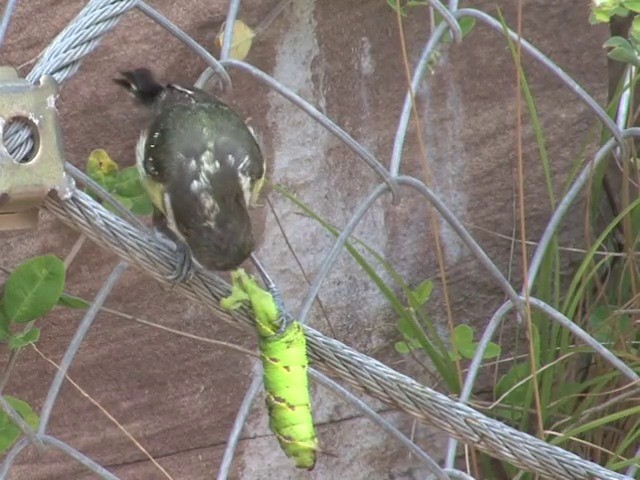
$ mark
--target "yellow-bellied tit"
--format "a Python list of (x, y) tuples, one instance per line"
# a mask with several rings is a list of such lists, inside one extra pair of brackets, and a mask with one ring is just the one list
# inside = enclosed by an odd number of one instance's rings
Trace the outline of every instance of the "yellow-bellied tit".
[(188, 272), (189, 251), (200, 265), (211, 270), (231, 270), (240, 265), (254, 249), (254, 237), (247, 207), (256, 203), (265, 175), (265, 161), (253, 130), (226, 104), (203, 90), (171, 84), (162, 85), (155, 80), (148, 69), (142, 68), (122, 73), (122, 78), (114, 79), (116, 83), (128, 89), (139, 101), (152, 108), (152, 117), (148, 126), (142, 132), (136, 148), (136, 163), (144, 184), (157, 211), (154, 220), (157, 226), (168, 227), (170, 236), (182, 248), (181, 241), (190, 248), (183, 251), (185, 262), (171, 278), (180, 279)]

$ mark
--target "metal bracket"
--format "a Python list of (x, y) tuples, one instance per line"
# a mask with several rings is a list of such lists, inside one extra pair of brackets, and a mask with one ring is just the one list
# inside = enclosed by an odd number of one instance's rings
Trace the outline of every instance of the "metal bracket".
[[(55, 102), (58, 94), (58, 85), (52, 77), (43, 75), (38, 85), (33, 85), (24, 79), (18, 77), (16, 70), (11, 67), (0, 66), (0, 230), (12, 230), (35, 227), (38, 220), (38, 207), (48, 193), (56, 189), (64, 199), (69, 196), (73, 186), (72, 180), (65, 175), (61, 134)], [(12, 158), (4, 144), (4, 130), (10, 120), (14, 121), (18, 120), (29, 125), (34, 135), (34, 152), (27, 161), (21, 163)]]

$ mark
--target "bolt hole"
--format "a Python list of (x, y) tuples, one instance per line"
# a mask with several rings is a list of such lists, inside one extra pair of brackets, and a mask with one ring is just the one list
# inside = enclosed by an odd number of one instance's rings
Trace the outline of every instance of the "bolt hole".
[[(22, 116), (15, 116), (7, 120), (3, 129), (2, 140), (3, 144), (15, 162), (21, 163), (27, 163), (32, 161), (38, 151), (40, 140), (37, 127), (34, 122), (27, 118)], [(22, 126), (27, 127), (27, 131), (22, 130)], [(26, 141), (23, 140), (29, 137)]]

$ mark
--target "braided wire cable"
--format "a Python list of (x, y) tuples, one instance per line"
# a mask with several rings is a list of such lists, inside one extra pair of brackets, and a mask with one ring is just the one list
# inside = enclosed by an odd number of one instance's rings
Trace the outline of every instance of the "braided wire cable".
[[(57, 82), (61, 83), (72, 75), (78, 70), (81, 60), (95, 49), (103, 36), (115, 26), (122, 15), (136, 4), (136, 0), (91, 0), (83, 10), (63, 29), (46, 50), (26, 78), (33, 83), (37, 82), (45, 74), (51, 75)], [(22, 159), (31, 151), (34, 145), (32, 136), (28, 127), (23, 122), (16, 122), (9, 125), (4, 134), (4, 140), (5, 146), (13, 158)]]
[[(316, 368), (340, 377), (355, 387), (386, 403), (396, 406), (420, 420), (439, 428), (460, 441), (473, 444), (475, 448), (526, 470), (554, 479), (619, 479), (628, 478), (505, 425), (478, 412), (469, 407), (427, 387), (375, 360), (305, 325), (309, 357)], [(173, 254), (167, 245), (150, 235), (143, 234), (99, 205), (87, 195), (79, 191), (66, 201), (53, 196), (47, 198), (43, 206), (68, 225), (79, 230), (100, 245), (115, 252), (129, 262), (139, 266), (162, 282), (167, 282), (166, 275), (172, 270)], [(247, 308), (230, 313), (220, 307), (219, 300), (230, 293), (230, 286), (220, 278), (207, 271), (196, 269), (192, 277), (174, 288), (193, 300), (214, 310), (220, 318), (239, 323), (248, 328), (255, 328), (252, 314)]]
[[(394, 405), (420, 420), (442, 429), (454, 438), (473, 445), (479, 450), (528, 471), (553, 479), (619, 479), (628, 478), (503, 424), (474, 410), (470, 407), (422, 385), (379, 362), (305, 325), (310, 358), (315, 367), (342, 378), (355, 387), (389, 404)], [(79, 230), (98, 244), (114, 252), (131, 264), (137, 265), (163, 283), (179, 262), (174, 251), (155, 237), (139, 230), (106, 210), (83, 192), (77, 191), (69, 198), (64, 200), (52, 195), (45, 200), (42, 206), (71, 227)], [(121, 16), (138, 2), (131, 0), (91, 0), (83, 10), (56, 38), (27, 78), (33, 82), (45, 74), (51, 74), (60, 82), (76, 72), (83, 57), (95, 49), (101, 37), (113, 28)], [(311, 115), (337, 135), (376, 170), (387, 184), (380, 184), (393, 192), (396, 186), (403, 137), (390, 173), (368, 152), (326, 117), (283, 86), (260, 71), (252, 70), (242, 62), (227, 60), (221, 64), (250, 70), (257, 80), (263, 81)], [(174, 287), (180, 292), (195, 301), (211, 308), (219, 318), (253, 328), (254, 321), (247, 307), (231, 313), (220, 308), (219, 300), (230, 293), (229, 285), (213, 273), (196, 269), (192, 278)], [(17, 125), (7, 131), (6, 146), (16, 159), (30, 151), (33, 145), (27, 129)], [(80, 454), (58, 440), (42, 435), (40, 439), (58, 447), (91, 468), (105, 478), (114, 478), (111, 474), (105, 473)], [(560, 78), (602, 119), (602, 108), (567, 76)], [(450, 0), (449, 5), (456, 19), (461, 15), (473, 16), (495, 27), (482, 13), (471, 9), (456, 12), (457, 2)], [(625, 148), (620, 130), (605, 121), (620, 144), (621, 149)], [(24, 440), (14, 446), (15, 451), (24, 448), (28, 441)], [(529, 49), (536, 58), (543, 57), (539, 51)], [(408, 183), (409, 188), (417, 188), (416, 184)], [(18, 455), (12, 450), (10, 457)]]
[(12, 15), (17, 5), (18, 0), (9, 0), (6, 4), (4, 10), (2, 18), (0, 22), (0, 46), (2, 46)]

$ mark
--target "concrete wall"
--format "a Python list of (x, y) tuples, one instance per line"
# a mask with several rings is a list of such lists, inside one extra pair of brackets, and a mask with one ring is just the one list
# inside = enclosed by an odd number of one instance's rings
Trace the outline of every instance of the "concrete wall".
[[(70, 376), (126, 428), (175, 479), (210, 479), (220, 462), (226, 438), (251, 375), (251, 359), (103, 313), (92, 328), (71, 369)], [(435, 189), (468, 227), (489, 255), (518, 285), (520, 258), (508, 239), (516, 230), (515, 183), (515, 73), (504, 38), (479, 24), (463, 44), (444, 49), (435, 73), (425, 79), (417, 97)], [(298, 0), (257, 40), (249, 60), (313, 103), (387, 164), (406, 86), (395, 15), (382, 0), (336, 1)], [(119, 163), (132, 164), (134, 147), (144, 114), (110, 80), (120, 70), (147, 64), (169, 81), (192, 83), (205, 66), (197, 57), (138, 12), (131, 12), (64, 87), (59, 102), (68, 161), (82, 167), (90, 150), (104, 147)], [(307, 116), (245, 75), (233, 72), (234, 94), (226, 99), (251, 120), (264, 137), (272, 182), (283, 184), (337, 226), (341, 226), (380, 180), (364, 163)], [(323, 454), (313, 474), (296, 472), (270, 437), (262, 401), (257, 402), (235, 462), (233, 479), (306, 478), (423, 479), (426, 471), (389, 437), (320, 387), (313, 387), (315, 413)], [(314, 307), (310, 324), (427, 382), (425, 373), (393, 352), (395, 318), (375, 287), (346, 253), (320, 290), (325, 313)], [(445, 333), (445, 312), (426, 203), (409, 190), (398, 207), (385, 197), (370, 210), (355, 233), (382, 254), (413, 284), (432, 277), (437, 283), (428, 311)], [(606, 59), (601, 48), (607, 29), (588, 26), (588, 8), (578, 9), (562, 1), (524, 2), (524, 34), (602, 102), (607, 98)], [(164, 478), (124, 434), (75, 388), (66, 384), (54, 411), (50, 431), (125, 479)], [(159, 285), (132, 267), (107, 302), (109, 307), (174, 328), (251, 347), (254, 336), (218, 321), (208, 312)], [(529, 60), (525, 66), (546, 134), (557, 195), (573, 160), (588, 139), (594, 116), (554, 78)], [(455, 321), (482, 327), (504, 297), (446, 225), (439, 220)], [(18, 65), (36, 56), (85, 2), (21, 1), (0, 54), (2, 64)], [(301, 274), (268, 207), (254, 213), (262, 241), (259, 254), (282, 289), (288, 305), (295, 311), (307, 290)], [(45, 214), (37, 231), (1, 234), (0, 263), (8, 268), (35, 254), (54, 252), (64, 258), (79, 235)], [(269, 197), (306, 274), (314, 277), (333, 238), (274, 191)], [(209, 48), (226, 12), (224, 1), (161, 2), (151, 3)], [(527, 236), (535, 241), (551, 214), (534, 138), (525, 122)], [(68, 272), (69, 292), (90, 299), (118, 260), (115, 256), (87, 242)], [(36, 353), (26, 349), (6, 391), (40, 408), (55, 369)], [(38, 480), (89, 478), (80, 467), (56, 452), (40, 456), (31, 450), (21, 456), (11, 478)], [(59, 362), (82, 314), (60, 309), (41, 322), (42, 337), (38, 345), (43, 354)], [(415, 62), (428, 35), (427, 10), (415, 9), (405, 23), (410, 58)], [(402, 172), (421, 175), (415, 127), (409, 129)], [(431, 427), (418, 426), (417, 441), (438, 458), (446, 439)], [(240, 17), (253, 26), (277, 3), (262, 0), (248, 3)], [(580, 244), (581, 231), (579, 214), (562, 229), (563, 242)], [(412, 419), (372, 402), (385, 415), (409, 434)], [(515, 25), (515, 2), (499, 2), (509, 23)], [(495, 14), (495, 2), (471, 2), (473, 6)]]

